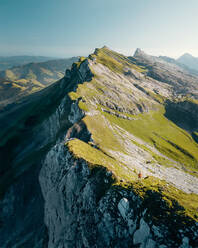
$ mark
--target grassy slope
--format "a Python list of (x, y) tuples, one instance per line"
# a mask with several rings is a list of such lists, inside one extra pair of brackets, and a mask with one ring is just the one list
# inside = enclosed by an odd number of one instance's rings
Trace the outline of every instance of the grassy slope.
[[(125, 185), (132, 186), (137, 193), (143, 197), (150, 191), (160, 193), (170, 207), (174, 207), (172, 203), (176, 200), (182, 208), (181, 214), (187, 215), (194, 219), (198, 220), (197, 210), (198, 206), (198, 196), (194, 194), (187, 194), (171, 186), (167, 186), (165, 182), (156, 178), (149, 177), (141, 182), (137, 180), (137, 174), (133, 171), (129, 171), (125, 164), (120, 163), (108, 155), (108, 150), (121, 151), (127, 153), (119, 140), (118, 142), (116, 132), (110, 127), (116, 125), (124, 129), (130, 133), (140, 138), (145, 142), (157, 148), (161, 153), (185, 166), (191, 172), (195, 171), (198, 172), (197, 164), (198, 158), (198, 146), (189, 134), (164, 117), (164, 108), (162, 104), (158, 111), (152, 111), (134, 116), (131, 115), (132, 120), (123, 119), (102, 111), (100, 105), (93, 105), (93, 98), (99, 95), (104, 95), (100, 87), (98, 87), (97, 79), (98, 75), (95, 76), (90, 83), (86, 82), (78, 87), (76, 91), (69, 94), (72, 100), (82, 98), (79, 102), (79, 107), (86, 111), (94, 110), (98, 112), (93, 116), (86, 115), (84, 119), (88, 129), (92, 134), (92, 138), (100, 150), (95, 149), (90, 145), (78, 140), (71, 140), (67, 145), (72, 153), (78, 158), (82, 158), (88, 161), (90, 165), (98, 165), (106, 167), (112, 171), (117, 180), (117, 184), (120, 184), (120, 179), (124, 179)], [(97, 62), (106, 66), (115, 73), (122, 73), (125, 65), (141, 72), (143, 69), (129, 63), (128, 59), (123, 56), (111, 51), (105, 48), (96, 51), (92, 57), (96, 57)], [(166, 165), (167, 161), (154, 154), (150, 151), (154, 159), (159, 161), (162, 165)], [(155, 93), (151, 92), (151, 96), (156, 99)], [(126, 116), (130, 115), (126, 112)]]
[(121, 54), (109, 50), (109, 49), (105, 47), (101, 49), (96, 49), (95, 53), (91, 56), (96, 58), (98, 63), (100, 63), (106, 66), (111, 70), (115, 72), (122, 73), (123, 73), (125, 67), (126, 68), (131, 68), (136, 70), (139, 72), (144, 72), (146, 71), (144, 67), (137, 66), (135, 63), (133, 63), (126, 57)]
[(163, 154), (183, 164), (188, 168), (192, 170), (198, 171), (197, 162), (198, 164), (198, 146), (196, 142), (192, 138), (189, 134), (164, 117), (163, 114), (163, 108), (161, 112), (151, 112), (144, 114), (140, 114), (136, 119), (131, 121), (119, 118), (105, 113), (105, 115), (110, 122), (115, 124), (121, 127), (155, 147)]
[(38, 81), (34, 79), (18, 79), (20, 80), (11, 81), (5, 80), (1, 82), (0, 89), (0, 96), (2, 99), (3, 100), (7, 99), (11, 97), (15, 97), (16, 95), (25, 94), (29, 94), (44, 88), (44, 86)]

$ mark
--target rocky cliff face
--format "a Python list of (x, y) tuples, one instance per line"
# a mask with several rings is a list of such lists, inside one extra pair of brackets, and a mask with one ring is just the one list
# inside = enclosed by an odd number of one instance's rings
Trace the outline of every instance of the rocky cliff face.
[(47, 89), (29, 97), (15, 106), (11, 106), (7, 111), (1, 112), (1, 142), (0, 157), (1, 161), (0, 168), (1, 175), (0, 180), (0, 193), (1, 197), (0, 204), (0, 247), (46, 247), (48, 236), (44, 222), (44, 203), (38, 179), (42, 163), (43, 158), (47, 152), (60, 138), (64, 137), (65, 131), (71, 125), (68, 119), (71, 102), (65, 93), (75, 88), (75, 83), (70, 84), (65, 78), (58, 83)]
[[(169, 218), (173, 218), (171, 223), (165, 220), (166, 204), (159, 195), (153, 195), (150, 191), (150, 198), (143, 200), (130, 189), (119, 186), (112, 186), (114, 179), (111, 172), (99, 167), (91, 170), (87, 162), (81, 159), (75, 159), (65, 146), (63, 142), (55, 146), (48, 154), (44, 162), (39, 178), (45, 202), (45, 223), (48, 229), (49, 238), (48, 247), (143, 247), (147, 248), (154, 247), (196, 247), (197, 243), (197, 225), (192, 223), (185, 225), (180, 222), (181, 220), (175, 218), (173, 212)], [(158, 212), (158, 220), (153, 219), (150, 207), (155, 202), (156, 205), (154, 212)]]
[[(174, 90), (174, 85), (159, 81), (146, 75), (146, 68), (119, 54), (105, 47), (97, 50), (87, 58), (81, 58), (78, 63), (74, 63), (71, 70), (67, 70), (64, 78), (53, 87), (46, 89), (35, 98), (29, 100), (28, 104), (22, 103), (19, 109), (23, 107), (29, 113), (29, 106), (43, 99), (43, 109), (36, 105), (31, 109), (31, 113), (18, 120), (19, 125), (11, 140), (4, 139), (1, 145), (4, 150), (10, 150), (12, 157), (10, 161), (2, 151), (1, 155), (5, 162), (1, 169), (5, 179), (0, 182), (4, 187), (0, 204), (2, 210), (0, 217), (1, 222), (0, 237), (1, 247), (47, 247), (51, 248), (68, 247), (140, 247), (144, 248), (161, 247), (198, 247), (198, 218), (197, 214), (198, 202), (198, 179), (197, 156), (198, 146), (193, 137), (197, 127), (190, 131), (179, 125), (170, 113), (174, 112), (176, 104), (182, 109), (191, 112), (196, 119), (195, 111), (190, 111), (188, 103), (184, 104), (183, 96)], [(28, 135), (26, 139), (20, 139), (17, 146), (9, 145), (26, 130)], [(12, 126), (8, 126), (6, 130), (2, 130), (2, 136), (12, 130)], [(11, 174), (13, 179), (5, 185), (5, 181)], [(191, 102), (188, 98), (184, 98), (186, 102)], [(197, 106), (195, 99), (193, 105)], [(191, 81), (187, 82), (191, 87)], [(8, 230), (12, 230), (11, 236)], [(7, 112), (3, 114), (9, 116)]]

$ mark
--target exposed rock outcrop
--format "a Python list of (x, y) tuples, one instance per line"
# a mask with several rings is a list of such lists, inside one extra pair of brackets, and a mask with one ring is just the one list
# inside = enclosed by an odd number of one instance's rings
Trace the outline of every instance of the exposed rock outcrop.
[[(181, 233), (178, 228), (179, 222), (171, 226), (171, 220), (163, 223), (164, 219), (160, 222), (156, 225), (156, 221), (152, 220), (151, 214), (147, 208), (147, 204), (130, 190), (119, 187), (112, 186), (113, 180), (108, 172), (101, 168), (96, 169), (92, 171), (86, 161), (75, 159), (63, 143), (59, 143), (48, 154), (44, 162), (39, 178), (45, 202), (45, 223), (48, 229), (49, 237), (48, 247), (88, 247), (135, 247), (135, 244), (142, 248), (161, 247), (196, 247), (197, 242), (196, 238), (197, 232), (197, 226), (183, 226)], [(188, 243), (189, 237), (191, 241), (191, 245)], [(158, 207), (163, 207), (160, 203)]]

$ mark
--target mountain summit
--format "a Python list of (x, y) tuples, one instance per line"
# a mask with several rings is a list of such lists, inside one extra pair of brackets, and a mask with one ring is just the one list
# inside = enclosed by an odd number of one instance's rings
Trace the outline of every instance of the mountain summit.
[(27, 97), (24, 101), (17, 105), (8, 107), (0, 116), (1, 130), (0, 134), (1, 158), (2, 164), (0, 169), (1, 217), (0, 238), (1, 247), (47, 247), (51, 248), (68, 247), (113, 247), (117, 248), (138, 247), (198, 247), (197, 235), (198, 215), (198, 110), (198, 78), (190, 75), (181, 68), (158, 58), (147, 56), (145, 60), (137, 56), (128, 57), (104, 47), (86, 57), (81, 57), (78, 62), (73, 63), (71, 70), (67, 70), (64, 78), (44, 89)]
[(189, 67), (190, 68), (195, 70), (198, 71), (198, 58), (194, 57), (190, 54), (189, 53), (185, 53), (185, 54), (178, 58), (177, 61)]
[(137, 48), (133, 56), (135, 57), (139, 55), (144, 55), (145, 54), (144, 51), (139, 48)]

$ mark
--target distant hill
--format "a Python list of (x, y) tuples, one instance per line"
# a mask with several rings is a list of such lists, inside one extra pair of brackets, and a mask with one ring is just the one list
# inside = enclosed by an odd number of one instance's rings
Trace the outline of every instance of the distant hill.
[(29, 56), (23, 55), (25, 56), (12, 56), (6, 57), (0, 56), (0, 71), (4, 70), (9, 69), (15, 66), (18, 66), (33, 62), (35, 63), (49, 61), (47, 60), (52, 60), (57, 59), (52, 57), (38, 56)]
[(78, 57), (71, 57), (73, 58), (53, 60), (39, 63), (31, 63), (20, 66), (14, 67), (0, 72), (0, 105), (3, 106), (7, 105), (9, 103), (13, 102), (23, 96), (30, 94), (43, 88), (63, 77), (66, 69), (70, 68), (72, 64), (78, 60)]
[(2, 107), (8, 104), (13, 102), (22, 97), (28, 95), (41, 89), (45, 87), (40, 83), (33, 79), (32, 79), (28, 81), (24, 79), (14, 81), (8, 80), (7, 80), (4, 78), (0, 78), (0, 106)]
[(177, 61), (189, 67), (190, 68), (198, 71), (198, 57), (195, 57), (188, 53), (185, 53), (185, 54), (178, 58)]

